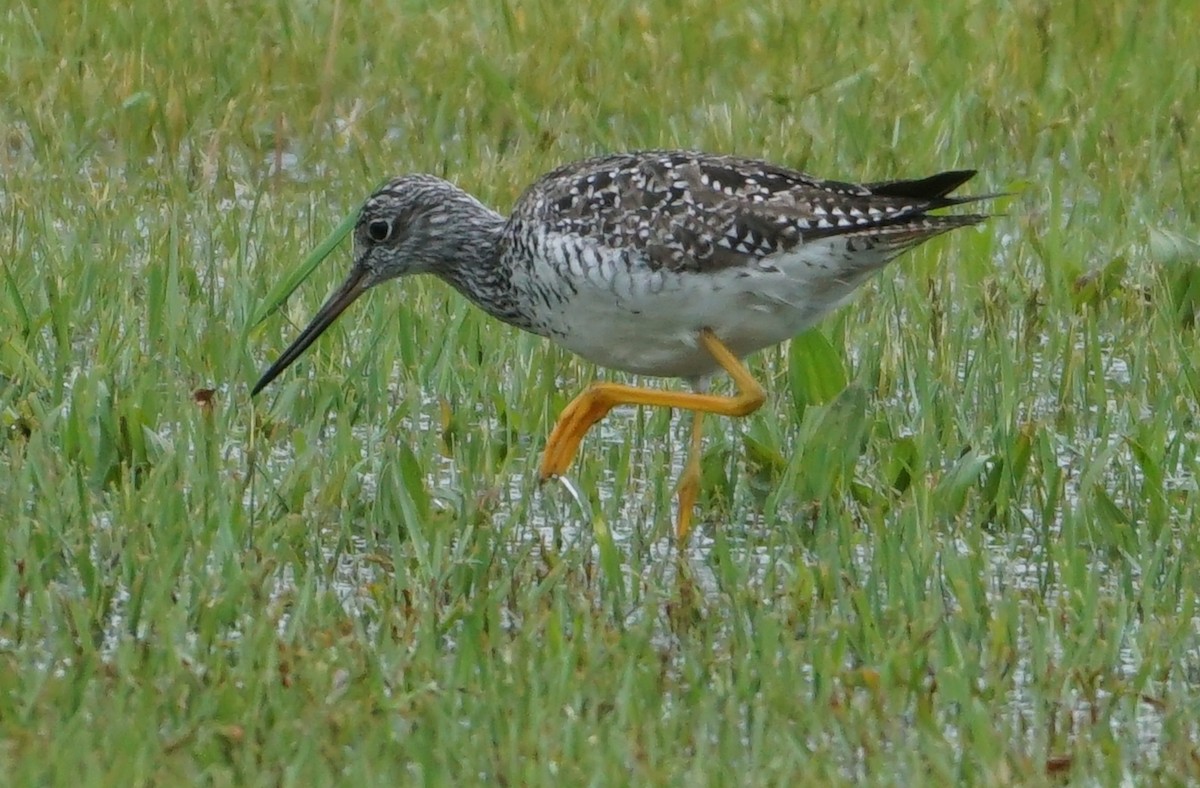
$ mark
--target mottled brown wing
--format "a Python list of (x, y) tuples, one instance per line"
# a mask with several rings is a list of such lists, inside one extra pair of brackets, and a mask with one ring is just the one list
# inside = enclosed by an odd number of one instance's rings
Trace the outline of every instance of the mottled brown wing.
[(552, 172), (532, 186), (514, 208), (514, 216), (540, 222), (547, 228), (601, 242), (610, 247), (640, 251), (641, 261), (648, 268), (704, 272), (745, 265), (817, 239), (846, 236), (848, 252), (883, 248), (887, 258), (946, 230), (982, 221), (983, 215), (929, 216), (927, 211), (970, 201), (946, 196), (975, 173), (971, 171), (949, 172), (918, 180), (892, 181), (863, 185), (823, 180), (757, 160), (683, 152), (646, 152), (588, 159)]

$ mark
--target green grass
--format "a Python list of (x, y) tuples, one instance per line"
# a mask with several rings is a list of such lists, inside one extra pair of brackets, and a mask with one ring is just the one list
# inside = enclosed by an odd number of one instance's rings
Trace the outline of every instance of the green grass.
[[(0, 770), (10, 784), (596, 784), (1035, 783), (1200, 780), (1200, 535), (1197, 530), (1200, 239), (1200, 62), (1192, 54), (1200, 10), (1178, 2), (761, 3), (672, 0), (598, 2), (573, 10), (548, 2), (238, 4), (7, 2), (0, 14), (0, 518)], [(441, 173), (502, 209), (551, 166), (599, 151), (678, 145), (762, 156), (828, 177), (879, 179), (977, 166), (979, 189), (1017, 192), (982, 231), (961, 231), (906, 256), (815, 334), (754, 359), (772, 397), (751, 419), (709, 424), (700, 533), (684, 562), (669, 554), (673, 483), (687, 431), (665, 413), (624, 411), (586, 440), (572, 477), (586, 504), (533, 478), (551, 419), (598, 370), (491, 321), (436, 281), (380, 287), (253, 405), (247, 388), (345, 273), (344, 249), (316, 270), (281, 312), (252, 329), (263, 299), (378, 183), (403, 170)]]

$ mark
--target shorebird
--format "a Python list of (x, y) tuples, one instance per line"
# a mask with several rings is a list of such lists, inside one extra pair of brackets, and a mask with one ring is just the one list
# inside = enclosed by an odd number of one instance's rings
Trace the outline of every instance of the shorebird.
[[(678, 391), (595, 381), (565, 407), (548, 437), (539, 472), (543, 481), (566, 473), (584, 435), (616, 405), (659, 406), (693, 411), (689, 454), (677, 488), (676, 543), (688, 540), (699, 483), (703, 415), (746, 416), (764, 404), (766, 394), (741, 360), (755, 351), (781, 343), (815, 324), (899, 254), (942, 233), (984, 221), (986, 214), (934, 214), (930, 211), (989, 198), (949, 195), (976, 173), (972, 170), (950, 171), (924, 178), (858, 184), (822, 179), (755, 159), (682, 151), (646, 151), (594, 157), (561, 167), (539, 178), (521, 195), (507, 218), (443, 179), (419, 173), (395, 178), (372, 194), (361, 207), (353, 233), (353, 263), (349, 275), (251, 391), (254, 396), (297, 359), (350, 304), (372, 286), (409, 274), (434, 274), (494, 318), (553, 341), (596, 365), (639, 375), (686, 379), (694, 390)], [(719, 371), (727, 372), (738, 392), (730, 396), (709, 393), (710, 378)]]

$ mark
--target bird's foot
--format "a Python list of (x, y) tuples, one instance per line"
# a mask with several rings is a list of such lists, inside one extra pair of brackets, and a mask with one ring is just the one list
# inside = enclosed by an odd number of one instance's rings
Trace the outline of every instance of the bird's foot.
[(572, 400), (560, 415), (547, 441), (539, 472), (539, 481), (544, 482), (565, 473), (576, 455), (582, 439), (594, 424), (601, 420), (616, 404), (607, 394), (602, 385), (593, 385)]

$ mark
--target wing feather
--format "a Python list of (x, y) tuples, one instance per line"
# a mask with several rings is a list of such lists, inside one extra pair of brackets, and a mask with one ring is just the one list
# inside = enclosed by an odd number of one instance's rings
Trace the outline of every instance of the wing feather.
[(845, 237), (848, 252), (875, 250), (875, 257), (887, 259), (938, 234), (985, 220), (985, 214), (933, 215), (930, 211), (989, 197), (957, 198), (948, 195), (975, 175), (974, 170), (950, 171), (920, 179), (858, 184), (826, 180), (753, 159), (688, 152), (650, 151), (599, 157), (567, 165), (544, 176), (519, 199), (513, 213), (513, 222), (536, 223), (540, 228), (628, 252), (637, 265), (656, 270), (710, 272), (753, 263), (819, 239)]

